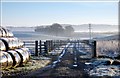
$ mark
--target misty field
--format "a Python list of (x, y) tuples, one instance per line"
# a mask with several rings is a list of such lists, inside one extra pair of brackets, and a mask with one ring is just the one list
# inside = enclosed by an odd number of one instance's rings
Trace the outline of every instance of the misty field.
[(98, 56), (101, 55), (103, 55), (111, 57), (115, 57), (119, 55), (119, 50), (120, 52), (119, 45), (119, 40), (99, 40), (101, 41), (97, 41), (96, 46), (97, 44), (96, 49), (96, 50), (98, 54)]

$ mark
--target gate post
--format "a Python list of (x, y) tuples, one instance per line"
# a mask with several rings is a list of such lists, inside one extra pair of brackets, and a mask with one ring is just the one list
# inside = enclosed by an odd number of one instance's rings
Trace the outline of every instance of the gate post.
[(44, 43), (45, 54), (49, 53), (48, 52), (47, 41), (45, 42)]
[(38, 56), (38, 41), (35, 41), (35, 56)]
[(96, 48), (96, 41), (93, 41), (92, 46), (93, 58), (96, 58), (97, 57)]
[(51, 50), (53, 50), (53, 40), (51, 40)]
[(41, 46), (41, 39), (39, 42), (39, 50), (41, 55), (42, 51), (42, 47), (41, 49), (42, 44)]

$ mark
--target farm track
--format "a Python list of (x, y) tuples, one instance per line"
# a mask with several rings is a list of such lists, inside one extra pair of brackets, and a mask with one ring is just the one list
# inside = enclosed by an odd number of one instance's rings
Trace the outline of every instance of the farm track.
[(77, 52), (76, 51), (77, 55), (76, 53), (77, 61), (77, 65), (79, 66), (75, 67), (73, 66), (75, 59), (74, 61), (75, 54), (74, 53), (72, 54), (69, 52), (65, 52), (64, 56), (62, 57), (61, 62), (57, 63), (55, 67), (50, 66), (50, 65), (44, 68), (40, 69), (38, 69), (38, 70), (28, 74), (23, 77), (41, 78), (39, 77), (52, 78), (56, 78), (61, 77), (59, 78), (63, 77), (70, 78), (68, 77), (72, 78), (70, 77), (75, 78), (79, 78), (77, 77), (82, 78), (88, 78), (88, 76), (84, 70), (86, 67), (87, 66), (83, 63), (82, 63), (80, 58), (79, 57), (80, 54)]

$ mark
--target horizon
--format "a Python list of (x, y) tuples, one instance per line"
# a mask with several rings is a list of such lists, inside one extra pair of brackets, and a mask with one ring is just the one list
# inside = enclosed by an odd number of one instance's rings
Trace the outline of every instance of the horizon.
[[(117, 26), (119, 25), (111, 24), (96, 24), (90, 23), (78, 24), (70, 24), (66, 23), (64, 24), (58, 23), (56, 24), (65, 25), (89, 25), (87, 24), (96, 25), (109, 25), (113, 26)], [(4, 27), (32, 27), (34, 26), (28, 26), (22, 25), (24, 26), (17, 26), (9, 25)], [(37, 25), (33, 27), (41, 26), (49, 26), (53, 24), (55, 23), (50, 24), (38, 25)]]
[[(110, 32), (118, 32), (118, 25), (114, 25), (102, 24), (91, 24), (92, 32), (98, 32), (102, 33), (103, 31), (103, 33)], [(29, 29), (29, 31), (35, 31), (33, 30), (37, 27), (41, 27), (39, 26), (28, 26), (30, 27), (24, 26), (18, 26), (20, 27), (12, 26), (7, 26), (5, 27), (11, 29), (9, 30), (18, 31), (26, 31), (28, 27)], [(75, 32), (90, 32), (88, 31), (89, 25), (90, 24), (82, 24), (80, 25), (70, 25), (74, 28)], [(66, 27), (64, 26), (68, 26), (71, 24), (60, 24), (64, 29)], [(52, 26), (50, 25), (41, 25), (45, 27), (48, 26)]]
[(103, 24), (114, 25), (118, 25), (118, 3), (116, 2), (37, 2), (39, 3), (35, 2), (2, 2), (2, 17), (2, 26), (15, 26), (19, 27), (20, 26), (24, 26), (28, 27), (33, 26), (50, 25), (54, 23), (54, 22), (62, 24), (70, 24), (74, 25), (89, 24), (89, 23), (94, 24)]

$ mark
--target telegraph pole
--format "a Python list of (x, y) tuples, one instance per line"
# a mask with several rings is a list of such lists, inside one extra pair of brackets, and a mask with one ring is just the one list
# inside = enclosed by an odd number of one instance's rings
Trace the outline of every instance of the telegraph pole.
[(89, 24), (89, 38), (91, 41), (91, 24)]

